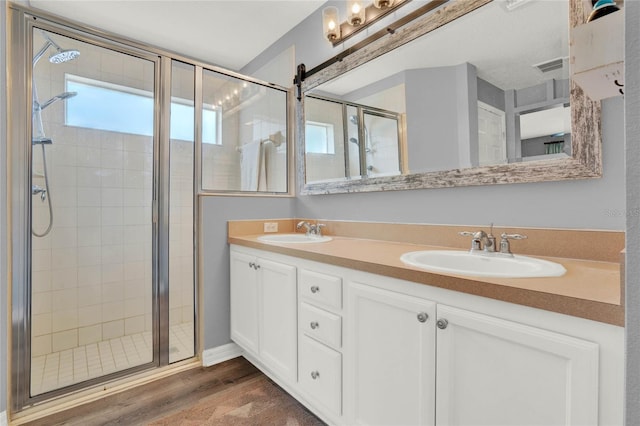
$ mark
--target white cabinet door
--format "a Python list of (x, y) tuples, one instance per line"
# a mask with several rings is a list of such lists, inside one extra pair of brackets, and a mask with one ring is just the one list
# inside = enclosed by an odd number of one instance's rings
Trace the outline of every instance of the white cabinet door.
[(259, 285), (260, 315), (259, 327), (260, 333), (260, 357), (265, 364), (283, 377), (288, 379), (295, 380), (297, 376), (297, 295), (296, 267), (259, 258), (257, 261), (260, 286)]
[(598, 421), (598, 344), (505, 320), (438, 304), (436, 412), (436, 424), (441, 425), (509, 425), (572, 425), (581, 426), (596, 425)]
[(241, 253), (231, 251), (230, 256), (230, 283), (231, 336), (232, 340), (245, 350), (251, 352), (256, 356), (259, 352), (258, 303), (258, 276), (257, 271), (253, 265), (256, 264), (255, 257)]
[(345, 412), (348, 424), (377, 425), (434, 425), (435, 388), (435, 303), (426, 300), (355, 283), (350, 283), (347, 298), (348, 302), (346, 319), (347, 335), (344, 342), (346, 359), (345, 374)]

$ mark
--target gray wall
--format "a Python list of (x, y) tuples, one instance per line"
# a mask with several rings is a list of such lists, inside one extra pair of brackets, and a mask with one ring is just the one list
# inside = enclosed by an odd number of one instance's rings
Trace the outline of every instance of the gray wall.
[(0, 1), (0, 413), (7, 409), (7, 374), (8, 370), (7, 361), (8, 357), (7, 334), (7, 327), (8, 323), (6, 310), (8, 294), (6, 252), (7, 235), (6, 230), (6, 174), (6, 112), (6, 49), (5, 45), (6, 35), (6, 5), (5, 1)]
[(640, 72), (640, 25), (640, 2), (636, 1), (625, 2), (626, 53), (625, 62), (626, 138), (627, 142), (626, 153), (627, 179), (626, 184), (627, 189), (626, 280), (626, 378), (626, 401), (625, 424), (629, 426), (636, 426), (640, 417), (640, 209), (640, 119)]
[(223, 345), (230, 342), (230, 323), (229, 308), (230, 304), (229, 283), (229, 246), (227, 242), (227, 221), (234, 220), (272, 218), (288, 218), (292, 216), (295, 198), (206, 196), (200, 198), (201, 202), (202, 232), (202, 253), (201, 258), (203, 270), (203, 283), (202, 281), (204, 311), (200, 317), (204, 327), (204, 337), (203, 348), (208, 349)]

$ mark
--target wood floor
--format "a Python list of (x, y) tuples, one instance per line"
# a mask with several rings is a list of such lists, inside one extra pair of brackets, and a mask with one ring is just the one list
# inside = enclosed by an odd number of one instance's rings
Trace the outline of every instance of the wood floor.
[(318, 426), (324, 424), (316, 417), (243, 358), (237, 358), (211, 367), (191, 369), (137, 388), (107, 397), (101, 400), (55, 414), (26, 424), (33, 426), (72, 425), (84, 426), (101, 425), (150, 425), (159, 426), (190, 425), (247, 425)]

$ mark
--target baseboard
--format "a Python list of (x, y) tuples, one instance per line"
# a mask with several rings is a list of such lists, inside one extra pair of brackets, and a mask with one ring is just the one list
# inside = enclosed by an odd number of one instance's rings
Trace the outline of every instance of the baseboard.
[(0, 411), (0, 426), (6, 426), (8, 425), (8, 421), (6, 411), (2, 411), (1, 413)]
[(211, 366), (240, 356), (243, 354), (243, 350), (235, 343), (230, 343), (221, 346), (209, 349), (204, 350), (202, 354), (202, 365), (205, 367)]

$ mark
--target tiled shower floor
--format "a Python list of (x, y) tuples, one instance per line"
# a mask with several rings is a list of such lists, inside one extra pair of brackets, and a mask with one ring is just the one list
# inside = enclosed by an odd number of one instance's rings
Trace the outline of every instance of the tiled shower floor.
[[(52, 353), (34, 358), (31, 365), (31, 395), (33, 396), (118, 371), (126, 369), (152, 361), (153, 348), (151, 331), (95, 343), (59, 352)], [(173, 362), (191, 357), (194, 355), (193, 324), (187, 323), (170, 326), (170, 361)]]

